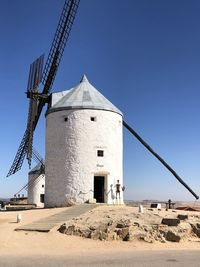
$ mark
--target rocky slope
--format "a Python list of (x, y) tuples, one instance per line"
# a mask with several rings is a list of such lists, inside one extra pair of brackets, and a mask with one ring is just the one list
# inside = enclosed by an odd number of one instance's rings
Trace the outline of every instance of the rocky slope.
[(143, 213), (138, 212), (138, 208), (125, 206), (100, 206), (92, 210), (77, 218), (75, 218), (60, 226), (59, 231), (64, 234), (70, 235), (74, 235), (97, 240), (108, 240), (106, 241), (117, 240), (129, 241), (140, 240), (150, 243), (157, 242), (163, 242), (161, 243), (169, 242), (200, 241), (200, 212), (195, 212), (172, 210), (164, 211), (166, 210), (148, 209), (144, 209)]

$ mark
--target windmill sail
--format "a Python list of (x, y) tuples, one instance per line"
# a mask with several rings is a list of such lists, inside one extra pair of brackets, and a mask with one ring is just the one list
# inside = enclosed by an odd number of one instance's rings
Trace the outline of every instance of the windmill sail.
[(29, 168), (31, 165), (32, 152), (33, 136), (33, 128), (35, 119), (37, 112), (37, 102), (38, 86), (41, 80), (42, 76), (42, 68), (44, 59), (44, 55), (42, 55), (31, 64), (30, 67), (28, 83), (27, 88), (27, 96), (30, 98), (29, 103), (29, 107), (27, 123), (26, 131), (25, 132), (23, 138), (21, 142), (15, 158), (11, 167), (7, 175), (7, 177), (13, 174), (19, 170), (21, 169), (25, 156), (26, 155), (27, 160), (28, 158)]
[(123, 124), (126, 129), (139, 140), (139, 142), (143, 144), (159, 161), (168, 169), (181, 184), (197, 199), (199, 199), (199, 195), (198, 197), (194, 192), (180, 177), (164, 160), (145, 142), (125, 121), (123, 121)]
[(25, 132), (19, 147), (13, 162), (8, 173), (6, 177), (8, 177), (13, 174), (20, 170), (21, 168), (25, 157), (26, 151), (25, 149), (27, 141), (27, 131), (25, 131)]
[(43, 65), (44, 59), (44, 54), (43, 54), (33, 62), (30, 66), (29, 76), (28, 81), (27, 88), (27, 92), (34, 92), (36, 88), (39, 84), (42, 78)]
[(29, 101), (29, 108), (27, 126), (27, 134), (26, 151), (26, 155), (28, 162), (30, 168), (31, 166), (32, 152), (33, 138), (34, 128), (34, 124), (37, 113), (38, 93), (38, 88), (40, 81), (41, 83), (42, 75), (44, 56), (44, 54), (43, 54), (31, 64), (29, 73), (29, 77), (27, 91), (27, 96), (30, 100)]
[[(32, 64), (30, 69), (27, 90), (27, 95), (30, 99), (29, 104), (29, 109), (27, 127), (23, 138), (14, 160), (12, 165), (7, 175), (7, 177), (13, 174), (17, 171), (20, 170), (24, 160), (26, 153), (29, 165), (31, 165), (32, 153), (33, 134), (36, 127), (41, 113), (51, 89), (64, 51), (65, 46), (72, 28), (73, 23), (77, 12), (80, 0), (65, 0), (64, 6), (62, 12), (58, 25), (45, 66), (43, 73), (42, 72), (42, 68), (44, 56), (42, 56), (38, 59)], [(38, 84), (42, 80), (44, 87), (41, 93), (37, 92)]]
[[(62, 58), (63, 53), (71, 31), (72, 27), (78, 8), (80, 0), (67, 0), (69, 1), (65, 1), (65, 2), (61, 16), (59, 21), (53, 41), (51, 47), (46, 63), (44, 69), (42, 78), (42, 82), (44, 86), (43, 90), (41, 94), (43, 95), (47, 95), (50, 93), (56, 74), (57, 71)], [(38, 121), (42, 110), (46, 102), (46, 99), (42, 98), (40, 98), (38, 106), (38, 113), (36, 119), (35, 128), (36, 126)]]

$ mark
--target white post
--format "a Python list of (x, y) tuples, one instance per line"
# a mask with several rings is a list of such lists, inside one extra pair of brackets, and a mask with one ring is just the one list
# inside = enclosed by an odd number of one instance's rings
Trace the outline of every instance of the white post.
[(20, 223), (22, 219), (22, 217), (20, 213), (18, 213), (17, 216), (17, 223)]
[(139, 205), (139, 213), (143, 213), (144, 211), (144, 209), (142, 205)]

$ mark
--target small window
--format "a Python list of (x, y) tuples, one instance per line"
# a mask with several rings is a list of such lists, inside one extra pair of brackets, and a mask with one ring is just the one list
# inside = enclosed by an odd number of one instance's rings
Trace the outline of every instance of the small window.
[(96, 121), (96, 117), (90, 117), (91, 122), (92, 121)]
[(44, 188), (44, 184), (43, 183), (42, 188)]
[(68, 121), (68, 117), (66, 117), (65, 116), (64, 121)]
[(102, 150), (97, 150), (97, 156), (99, 157), (103, 157), (104, 155), (104, 151)]

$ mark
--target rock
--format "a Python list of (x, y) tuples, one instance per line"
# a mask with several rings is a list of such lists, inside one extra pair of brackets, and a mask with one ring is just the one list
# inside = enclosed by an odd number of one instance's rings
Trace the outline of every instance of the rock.
[(100, 236), (99, 232), (100, 231), (96, 230), (92, 232), (91, 231), (90, 237), (91, 239), (98, 240)]
[(141, 234), (141, 235), (137, 237), (139, 238), (137, 239), (142, 240), (148, 243), (153, 243), (154, 241), (152, 237), (147, 235)]
[(102, 224), (99, 226), (99, 230), (102, 232), (107, 232), (108, 225), (106, 224)]
[(200, 227), (198, 226), (200, 226), (197, 222), (196, 224), (191, 224), (192, 229), (194, 233), (197, 237), (200, 237)]
[(89, 238), (91, 235), (91, 231), (90, 229), (86, 227), (82, 228), (77, 227), (74, 225), (73, 224), (68, 226), (65, 224), (63, 224), (59, 229), (58, 228), (59, 232), (69, 235), (73, 235), (80, 236), (87, 238)]
[(75, 229), (75, 225), (70, 225), (68, 226), (65, 222), (63, 225), (62, 224), (58, 230), (61, 234), (62, 233), (69, 235), (74, 235), (76, 230)]
[(124, 241), (133, 241), (134, 239), (134, 234), (130, 231), (129, 231)]
[(179, 214), (177, 217), (179, 220), (184, 220), (188, 219), (188, 215)]
[(64, 224), (62, 224), (58, 230), (59, 232), (65, 234), (66, 233), (66, 229), (67, 229), (65, 222)]
[(123, 228), (122, 231), (121, 237), (123, 241), (127, 241), (127, 237), (129, 233), (129, 227), (125, 228)]
[(107, 224), (109, 226), (111, 226), (113, 224), (113, 220), (109, 220)]
[(124, 228), (116, 229), (115, 231), (120, 238), (121, 239), (124, 241), (127, 241), (128, 237), (127, 236), (129, 233), (129, 227)]
[(66, 227), (65, 234), (72, 235), (74, 234), (75, 226), (76, 225), (71, 225), (67, 227), (66, 225)]
[(125, 224), (123, 223), (117, 223), (116, 229), (117, 228), (124, 228), (125, 226)]
[(149, 236), (145, 236), (143, 240), (148, 243), (153, 243), (154, 242), (153, 238)]
[(148, 232), (153, 228), (151, 226), (147, 225), (142, 225), (141, 228), (143, 230), (146, 232)]
[(120, 236), (122, 232), (122, 231), (121, 227), (120, 229), (117, 228), (113, 231), (116, 232), (117, 235)]
[(164, 234), (158, 233), (156, 233), (155, 238), (155, 240), (163, 243), (166, 243), (166, 241), (163, 235)]
[(157, 224), (153, 224), (152, 226), (151, 224), (152, 230), (157, 231), (159, 227), (159, 225)]
[(94, 231), (98, 228), (97, 227), (93, 225), (88, 228), (92, 231)]
[(177, 234), (172, 231), (168, 231), (165, 236), (165, 238), (167, 241), (174, 242), (179, 242), (181, 239), (181, 237)]
[(131, 223), (130, 220), (124, 220), (126, 221), (121, 221), (117, 223), (116, 228), (124, 228), (129, 227)]
[(180, 223), (179, 226), (179, 232), (185, 233), (186, 234), (190, 234), (192, 230), (191, 225), (187, 222), (184, 221)]
[(159, 217), (161, 216), (157, 213), (153, 213), (153, 216), (158, 217)]
[(87, 233), (84, 231), (86, 230), (82, 231), (79, 227), (78, 232), (77, 234), (77, 229), (74, 234), (74, 235), (83, 237), (88, 238), (92, 239), (91, 238), (91, 234), (93, 233), (88, 227), (87, 231), (88, 229), (88, 234), (83, 235), (83, 232)]
[(163, 218), (161, 222), (161, 224), (167, 225), (170, 226), (176, 226), (180, 223), (180, 219), (176, 218)]
[[(79, 229), (79, 231), (77, 231), (81, 234), (79, 235), (86, 238), (90, 238), (91, 236), (91, 232), (88, 228), (86, 229)], [(75, 235), (77, 235), (76, 232)]]
[(106, 237), (107, 242), (108, 241), (112, 241), (117, 239), (117, 234), (114, 232), (110, 233), (108, 233)]
[(99, 235), (99, 239), (102, 241), (107, 239), (108, 234), (104, 232), (103, 232), (100, 230), (98, 231)]

